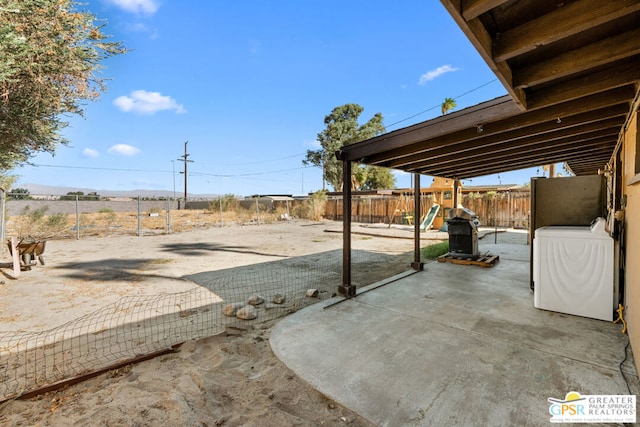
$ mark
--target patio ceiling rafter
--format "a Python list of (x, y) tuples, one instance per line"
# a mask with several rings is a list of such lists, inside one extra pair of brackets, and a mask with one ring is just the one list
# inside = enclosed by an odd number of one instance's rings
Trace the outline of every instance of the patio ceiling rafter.
[[(421, 174), (455, 179), (462, 179), (564, 162), (567, 169), (576, 175), (593, 175), (610, 166), (623, 128), (631, 116), (639, 95), (640, 79), (640, 0), (440, 0), (444, 6), (507, 90), (508, 95), (343, 147), (336, 154), (346, 170), (354, 163), (377, 165), (413, 173), (417, 189)], [(342, 295), (354, 296), (350, 273), (350, 231), (344, 226), (343, 285), (339, 290)], [(343, 217), (351, 218), (350, 190), (344, 189)], [(420, 235), (416, 232), (414, 269), (422, 269), (418, 253)], [(417, 191), (413, 201), (419, 206)]]
[[(559, 1), (533, 0), (440, 0), (507, 89), (508, 95), (344, 147), (336, 155), (342, 160), (450, 178), (466, 178), (543, 165), (545, 161), (566, 162), (573, 172), (579, 174), (595, 174), (608, 163), (615, 148), (619, 132), (631, 110), (631, 103), (638, 92), (640, 77), (640, 0), (567, 0)], [(595, 139), (607, 135), (609, 143), (599, 146), (610, 155), (582, 150)]]

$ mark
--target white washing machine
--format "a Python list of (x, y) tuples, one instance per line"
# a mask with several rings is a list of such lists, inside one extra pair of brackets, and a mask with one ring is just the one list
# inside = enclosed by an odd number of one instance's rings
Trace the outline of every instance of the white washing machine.
[(536, 308), (609, 321), (613, 321), (613, 313), (616, 308), (614, 286), (614, 242), (605, 229), (606, 221), (602, 218), (598, 218), (589, 226), (584, 227), (572, 226), (549, 226), (536, 229), (533, 242), (533, 258), (534, 304)]

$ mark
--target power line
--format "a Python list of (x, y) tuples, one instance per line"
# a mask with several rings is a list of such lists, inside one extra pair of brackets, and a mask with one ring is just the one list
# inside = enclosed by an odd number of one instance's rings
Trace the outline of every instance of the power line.
[(187, 141), (185, 142), (184, 143), (184, 152), (183, 156), (181, 156), (176, 160), (182, 161), (184, 164), (184, 202), (186, 205), (187, 199), (187, 164), (191, 162), (193, 162), (193, 160), (188, 160), (188, 157), (191, 155), (187, 153), (187, 147), (188, 141)]
[(293, 155), (267, 160), (251, 162), (233, 163), (221, 164), (223, 165), (217, 164), (203, 163), (199, 162), (199, 164), (207, 166), (213, 166), (217, 167), (224, 166), (237, 166), (250, 165), (261, 164), (279, 161), (302, 156), (306, 155), (306, 152), (300, 153)]
[(61, 165), (39, 164), (31, 164), (31, 166), (38, 167), (65, 168), (63, 169), (77, 169), (96, 170), (113, 171), (136, 172), (145, 172), (166, 173), (170, 173), (173, 171), (161, 170), (138, 169), (116, 168), (93, 167), (77, 166)]
[[(300, 167), (271, 171), (256, 172), (237, 174), (215, 174), (203, 172), (192, 171), (187, 174), (190, 176), (207, 176), (223, 178), (229, 178), (242, 177), (266, 175), (312, 168), (312, 166), (304, 166)], [(69, 169), (101, 170), (106, 171), (142, 172), (170, 173), (174, 173), (172, 170), (158, 170), (136, 169), (114, 168), (94, 167), (74, 166), (39, 164), (34, 164), (31, 166), (40, 167), (45, 167)]]
[[(441, 107), (441, 103), (425, 110), (403, 119), (386, 126), (384, 127), (392, 127), (398, 124), (406, 121), (416, 117), (430, 111), (435, 109)], [(455, 100), (478, 90), (498, 80), (496, 78), (479, 86), (461, 94), (453, 98)]]
[(226, 178), (246, 177), (251, 176), (256, 176), (272, 174), (292, 171), (304, 169), (312, 168), (312, 166), (304, 166), (302, 167), (294, 168), (271, 171), (250, 173), (238, 174), (215, 174), (196, 172), (192, 172), (192, 176), (208, 176)]
[[(54, 165), (46, 164), (33, 164), (30, 166), (39, 167), (44, 167), (74, 169), (97, 170), (112, 171), (135, 172), (176, 173), (172, 171), (160, 170), (116, 168), (107, 168), (79, 166)], [(197, 172), (191, 172), (190, 176), (207, 176), (223, 178), (230, 178), (256, 176), (272, 174), (311, 168), (308, 166), (304, 167), (295, 168), (273, 171), (269, 171), (239, 174), (213, 174)], [(229, 164), (224, 166), (237, 166), (244, 165), (261, 164), (298, 157), (307, 153), (305, 152), (274, 159), (255, 162), (250, 162), (235, 164)], [(391, 127), (411, 119), (440, 107), (442, 105), (438, 104), (408, 117), (385, 126), (386, 127)], [(493, 79), (481, 85), (454, 97), (453, 99), (458, 99), (469, 94), (474, 92), (495, 82), (498, 79)], [(186, 168), (187, 162), (194, 162), (191, 160), (187, 160), (188, 155), (186, 152), (186, 142), (185, 145), (185, 154), (176, 160), (185, 162), (185, 180), (186, 178)], [(204, 166), (208, 165), (200, 163)]]

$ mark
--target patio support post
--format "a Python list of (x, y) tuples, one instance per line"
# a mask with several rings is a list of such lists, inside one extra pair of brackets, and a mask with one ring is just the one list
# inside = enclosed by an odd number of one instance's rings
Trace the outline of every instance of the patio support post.
[(454, 179), (454, 186), (453, 193), (454, 191), (453, 198), (453, 207), (454, 209), (458, 207), (459, 202), (458, 198), (459, 188), (460, 181), (458, 179)]
[(356, 286), (351, 285), (351, 168), (351, 162), (347, 160), (343, 160), (343, 248), (343, 261), (342, 284), (338, 286), (338, 293), (347, 298), (355, 297)]
[(414, 173), (414, 244), (414, 262), (412, 262), (411, 267), (418, 272), (423, 270), (424, 265), (421, 261), (420, 238), (421, 200), (420, 173)]

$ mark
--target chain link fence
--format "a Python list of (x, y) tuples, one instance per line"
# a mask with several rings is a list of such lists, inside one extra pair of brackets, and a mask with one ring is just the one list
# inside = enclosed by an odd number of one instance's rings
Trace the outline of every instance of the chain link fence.
[[(219, 334), (230, 327), (242, 328), (276, 319), (334, 295), (341, 281), (342, 250), (295, 257), (267, 263), (195, 274), (184, 277), (200, 286), (187, 292), (167, 294), (128, 296), (89, 314), (49, 330), (38, 332), (0, 332), (0, 400), (6, 400), (67, 380), (77, 378), (171, 349), (183, 342)], [(99, 201), (95, 200), (9, 200), (2, 198), (2, 212), (8, 211), (5, 236), (20, 232), (20, 227), (35, 230), (41, 220), (46, 225), (37, 232), (50, 232), (52, 227), (62, 224), (58, 238), (81, 238), (86, 235), (168, 233), (201, 227), (216, 227), (226, 223), (249, 222), (256, 225), (303, 213), (314, 218), (323, 209), (321, 201), (302, 201), (269, 205), (258, 200), (251, 200), (247, 215), (241, 218), (220, 199), (218, 205), (208, 202), (207, 207), (193, 210), (174, 210), (176, 202), (168, 200)], [(353, 245), (352, 262), (353, 284), (360, 288), (380, 279), (371, 274), (372, 266), (383, 266), (386, 277), (407, 270), (412, 258), (411, 252), (413, 243), (408, 232), (406, 252), (393, 254), (360, 250), (357, 241)], [(528, 244), (527, 231), (495, 226), (481, 228), (481, 235), (485, 242)], [(66, 218), (65, 222), (45, 218)], [(362, 242), (371, 237), (361, 236)]]
[(264, 224), (294, 218), (317, 220), (323, 216), (324, 201), (313, 197), (299, 199), (287, 198), (258, 197), (241, 200), (229, 195), (210, 200), (151, 199), (142, 197), (133, 198), (106, 198), (95, 195), (69, 195), (65, 196), (25, 195), (21, 193), (3, 193), (3, 217), (0, 225), (3, 242), (8, 235), (33, 240), (62, 239), (114, 235), (155, 235), (234, 224)]
[[(0, 332), (0, 402), (64, 381), (85, 376), (166, 351), (186, 341), (216, 335), (231, 327), (246, 329), (252, 325), (277, 319), (309, 305), (334, 296), (341, 281), (342, 250), (327, 252), (223, 270), (199, 273), (184, 277), (200, 286), (192, 290), (178, 293), (127, 296), (94, 312), (49, 330), (38, 332)], [(389, 275), (408, 269), (409, 258), (355, 249), (352, 254), (354, 269), (353, 283), (360, 287), (371, 284), (370, 265), (384, 265)]]

